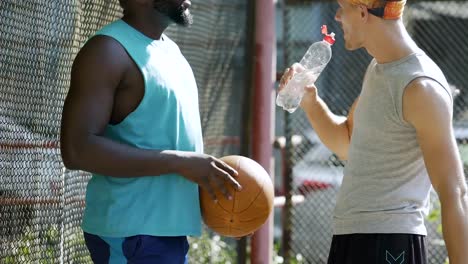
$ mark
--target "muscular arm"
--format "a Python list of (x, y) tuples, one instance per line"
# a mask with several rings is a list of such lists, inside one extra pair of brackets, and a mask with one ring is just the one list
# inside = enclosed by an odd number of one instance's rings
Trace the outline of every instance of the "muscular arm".
[(64, 105), (61, 130), (61, 151), (64, 163), (69, 169), (77, 169), (117, 177), (123, 176), (128, 177), (133, 177), (149, 175), (157, 175), (176, 172), (177, 153), (169, 151), (147, 150), (138, 149), (113, 141), (102, 136), (103, 132), (111, 117), (116, 90), (123, 77), (128, 66), (129, 58), (124, 49), (115, 41), (105, 36), (99, 36), (90, 40), (83, 48), (77, 56), (72, 67), (71, 80), (71, 86)]
[[(342, 160), (347, 160), (348, 156), (348, 152), (351, 136), (353, 130), (354, 112), (358, 99), (356, 99), (350, 109), (347, 117), (335, 115), (331, 112), (326, 104), (317, 94), (317, 89), (314, 87), (306, 87), (304, 95), (301, 102), (301, 107), (306, 114), (309, 121), (323, 143)], [(281, 79), (279, 89), (282, 90), (293, 77), (297, 73), (302, 72), (304, 69), (302, 65), (296, 63), (289, 67), (285, 72)]]
[(103, 137), (103, 132), (111, 117), (116, 91), (131, 61), (123, 48), (115, 40), (103, 36), (92, 38), (76, 57), (72, 69), (71, 86), (63, 110), (61, 132), (61, 153), (65, 166), (70, 169), (82, 170), (114, 177), (127, 177), (156, 176), (169, 173), (177, 173), (198, 184), (209, 192), (215, 200), (214, 190), (218, 189), (228, 198), (229, 192), (226, 187), (226, 183), (231, 185), (235, 188), (240, 189), (239, 183), (233, 178), (237, 175), (236, 171), (220, 160), (207, 155), (190, 152), (163, 150), (147, 150), (135, 148)]
[(466, 263), (468, 256), (468, 214), (468, 206), (467, 189), (461, 161), (455, 139), (452, 126), (452, 118), (453, 112), (451, 99), (448, 93), (435, 81), (426, 79), (417, 79), (406, 88), (403, 100), (403, 108), (404, 118), (415, 127), (427, 170), (433, 186), (437, 192), (441, 203), (443, 233), (451, 263), (456, 264)]

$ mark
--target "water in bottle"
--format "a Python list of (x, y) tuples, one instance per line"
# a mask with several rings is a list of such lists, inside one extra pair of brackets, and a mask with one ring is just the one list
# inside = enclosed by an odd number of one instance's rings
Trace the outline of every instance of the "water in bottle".
[(325, 24), (322, 28), (322, 33), (324, 37), (322, 41), (316, 42), (311, 45), (299, 63), (301, 64), (304, 69), (303, 71), (294, 75), (283, 90), (279, 92), (276, 100), (276, 104), (292, 114), (299, 106), (305, 91), (305, 87), (309, 85), (313, 85), (330, 60), (332, 55), (331, 45), (333, 45), (335, 41), (333, 32), (329, 34)]

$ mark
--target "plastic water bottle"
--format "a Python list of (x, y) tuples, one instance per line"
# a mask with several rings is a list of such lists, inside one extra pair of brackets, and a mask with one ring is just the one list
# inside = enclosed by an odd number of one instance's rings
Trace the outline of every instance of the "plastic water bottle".
[(313, 43), (309, 48), (299, 63), (304, 67), (304, 71), (297, 74), (290, 80), (284, 89), (279, 92), (276, 100), (276, 104), (292, 114), (299, 106), (305, 91), (305, 87), (309, 85), (313, 85), (332, 57), (332, 53), (331, 46), (335, 43), (334, 33), (328, 34), (327, 25), (322, 25), (322, 33), (324, 36), (323, 40)]

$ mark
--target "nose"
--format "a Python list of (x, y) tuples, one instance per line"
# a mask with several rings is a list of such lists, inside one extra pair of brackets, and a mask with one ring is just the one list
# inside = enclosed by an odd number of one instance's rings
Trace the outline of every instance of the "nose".
[(341, 22), (341, 8), (338, 8), (336, 12), (335, 17), (334, 17), (337, 22)]

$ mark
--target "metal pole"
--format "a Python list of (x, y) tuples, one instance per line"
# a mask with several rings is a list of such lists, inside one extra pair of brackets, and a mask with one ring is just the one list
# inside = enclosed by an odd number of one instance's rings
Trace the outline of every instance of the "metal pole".
[[(283, 187), (285, 199), (285, 204), (282, 210), (282, 231), (281, 252), (286, 264), (290, 264), (291, 254), (292, 226), (292, 159), (294, 152), (294, 147), (292, 143), (292, 135), (290, 119), (290, 114), (287, 112), (284, 113), (285, 143), (285, 148), (283, 151), (283, 178)], [(289, 63), (289, 54), (287, 45), (289, 37), (290, 29), (288, 14), (287, 1), (282, 1), (283, 29), (283, 53), (285, 64)]]
[[(291, 133), (286, 134), (286, 142), (285, 149), (283, 149), (283, 184), (285, 200), (285, 204), (282, 210), (282, 236), (281, 249), (285, 264), (289, 264), (291, 257), (292, 216), (292, 176), (291, 178), (292, 172), (291, 159), (294, 146), (292, 146), (291, 141)], [(285, 121), (286, 131), (290, 132), (289, 113), (285, 113)]]
[[(252, 122), (252, 158), (258, 162), (271, 174), (273, 135), (273, 124), (274, 117), (273, 113), (274, 87), (276, 76), (276, 47), (275, 24), (275, 0), (256, 0), (255, 13), (255, 61), (253, 74), (254, 82), (254, 88)], [(251, 259), (251, 264), (268, 264), (272, 262), (273, 240), (273, 216), (272, 214), (266, 224), (252, 236), (251, 246), (252, 250)]]
[[(252, 132), (253, 106), (253, 97), (254, 91), (253, 87), (254, 73), (255, 75), (254, 68), (255, 61), (254, 57), (255, 53), (255, 27), (254, 29), (255, 21), (255, 2), (250, 0), (245, 0), (246, 9), (246, 30), (245, 53), (245, 78), (244, 93), (242, 103), (242, 121), (242, 126), (241, 145), (240, 154), (247, 157), (251, 156), (252, 137), (251, 130)], [(237, 264), (247, 264), (247, 245), (248, 239), (245, 237), (237, 241)]]

